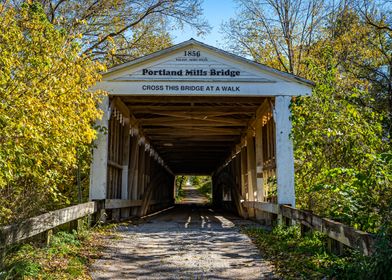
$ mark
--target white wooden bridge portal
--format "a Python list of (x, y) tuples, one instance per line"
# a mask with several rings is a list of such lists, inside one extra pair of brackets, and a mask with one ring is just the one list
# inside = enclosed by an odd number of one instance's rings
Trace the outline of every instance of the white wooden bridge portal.
[(174, 181), (175, 175), (187, 174), (212, 175), (213, 185), (213, 205), (220, 207), (232, 208), (244, 217), (263, 216), (260, 212), (250, 207), (244, 209), (242, 201), (268, 201), (295, 206), (293, 145), (289, 137), (291, 129), (290, 111), (289, 107), (292, 97), (311, 94), (312, 83), (304, 79), (270, 68), (191, 39), (180, 44), (109, 69), (95, 88), (107, 91), (109, 95), (102, 101), (103, 118), (97, 123), (102, 127), (93, 155), (90, 190), (90, 200), (106, 200), (105, 209), (112, 209), (112, 218), (125, 218), (131, 215), (143, 215), (173, 204)]

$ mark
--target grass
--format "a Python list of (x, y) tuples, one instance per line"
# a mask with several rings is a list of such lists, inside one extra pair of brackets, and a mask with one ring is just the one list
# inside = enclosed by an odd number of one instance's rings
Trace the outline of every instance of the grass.
[(243, 231), (250, 236), (254, 243), (259, 247), (265, 258), (273, 262), (279, 275), (285, 279), (392, 279), (392, 275), (388, 276), (384, 273), (380, 274), (382, 276), (375, 278), (371, 276), (371, 259), (360, 255), (359, 253), (348, 249), (344, 256), (337, 256), (328, 252), (326, 246), (326, 236), (318, 232), (314, 232), (301, 237), (299, 227), (295, 226), (291, 227), (287, 227), (277, 226), (270, 232), (260, 228), (245, 228)]
[(185, 192), (184, 192), (183, 188), (179, 188), (178, 190), (175, 198), (175, 202), (181, 202), (185, 196)]
[(100, 256), (103, 243), (103, 236), (111, 233), (107, 227), (97, 227), (93, 229), (68, 232), (60, 231), (53, 236), (48, 246), (37, 245), (36, 242), (31, 244), (20, 244), (7, 249), (6, 256), (4, 259), (3, 265), (0, 269), (0, 280), (17, 279), (46, 279), (50, 280), (65, 279), (91, 279), (88, 272), (88, 268), (92, 261)]

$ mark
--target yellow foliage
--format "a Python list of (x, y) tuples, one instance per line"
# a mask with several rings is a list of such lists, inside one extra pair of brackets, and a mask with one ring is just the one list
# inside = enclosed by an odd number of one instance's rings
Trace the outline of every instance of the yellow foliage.
[(100, 117), (100, 112), (97, 108), (97, 103), (102, 96), (102, 92), (92, 92), (88, 90), (100, 77), (97, 71), (102, 70), (102, 66), (80, 55), (80, 48), (77, 44), (68, 42), (65, 32), (58, 30), (48, 22), (41, 7), (37, 4), (24, 4), (21, 10), (16, 11), (13, 7), (0, 7), (0, 61), (0, 206), (0, 224), (8, 223), (60, 205), (68, 201), (62, 195), (68, 188), (75, 188), (73, 184), (77, 150), (86, 150), (86, 145), (90, 145), (95, 136), (95, 130), (91, 127), (94, 120)]

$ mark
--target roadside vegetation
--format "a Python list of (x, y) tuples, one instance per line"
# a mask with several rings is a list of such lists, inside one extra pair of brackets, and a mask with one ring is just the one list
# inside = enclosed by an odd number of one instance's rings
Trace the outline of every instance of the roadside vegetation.
[(189, 176), (182, 175), (180, 176), (176, 176), (175, 181), (175, 187), (176, 185), (175, 194), (175, 200), (176, 202), (180, 202), (184, 197), (184, 192), (183, 187), (185, 186), (189, 179)]
[(371, 279), (386, 280), (391, 279), (392, 271), (392, 249), (385, 244), (389, 242), (387, 238), (379, 235), (376, 251), (372, 256), (368, 257), (364, 256), (357, 252), (346, 247), (344, 253), (339, 256), (327, 251), (327, 237), (323, 234), (319, 232), (310, 232), (301, 237), (299, 226), (284, 227), (282, 226), (276, 226), (271, 232), (261, 228), (246, 228), (242, 231), (250, 236), (253, 241), (261, 251), (264, 257), (273, 262), (279, 275), (285, 279), (340, 279), (363, 280)]
[(111, 231), (112, 225), (106, 226), (99, 226), (89, 229), (84, 228), (78, 231), (59, 231), (51, 237), (49, 244), (35, 241), (33, 242), (28, 242), (7, 248), (6, 257), (0, 267), (0, 280), (17, 279), (91, 279), (88, 270), (90, 264), (101, 255), (105, 236), (111, 235)]
[(208, 198), (208, 202), (211, 203), (212, 201), (212, 184), (211, 177), (209, 176), (190, 176), (190, 182), (192, 186), (196, 187), (196, 188), (199, 192), (201, 194)]
[(391, 1), (324, 1), (238, 0), (238, 13), (221, 27), (226, 36), (228, 49), (235, 53), (249, 56), (256, 61), (283, 71), (309, 79), (315, 83), (311, 97), (297, 97), (291, 104), (293, 126), (292, 135), (294, 146), (295, 167), (296, 207), (308, 210), (321, 216), (331, 218), (361, 230), (376, 233), (385, 231), (392, 235), (392, 28), (392, 8)]
[(175, 198), (176, 202), (180, 202), (184, 197), (184, 192), (183, 187), (189, 184), (197, 189), (199, 193), (206, 197), (207, 197), (209, 203), (211, 203), (212, 199), (212, 184), (211, 177), (209, 176), (194, 176), (188, 175), (190, 176), (180, 175), (182, 176), (177, 176), (175, 180), (176, 187), (176, 191)]

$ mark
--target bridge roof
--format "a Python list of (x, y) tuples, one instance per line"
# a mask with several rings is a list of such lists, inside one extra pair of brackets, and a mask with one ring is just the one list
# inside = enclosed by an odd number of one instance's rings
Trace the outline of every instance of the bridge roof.
[(103, 81), (98, 83), (96, 87), (107, 91), (112, 95), (212, 95), (224, 96), (228, 95), (235, 96), (265, 96), (288, 95), (292, 96), (305, 95), (310, 95), (313, 82), (297, 76), (277, 70), (242, 57), (208, 45), (193, 39), (184, 42), (162, 50), (113, 67), (103, 74)]

